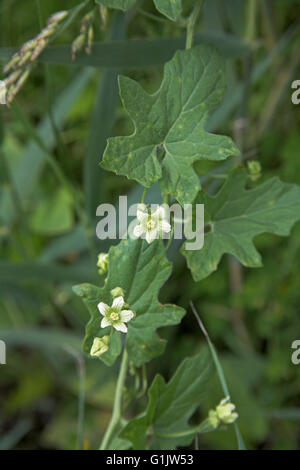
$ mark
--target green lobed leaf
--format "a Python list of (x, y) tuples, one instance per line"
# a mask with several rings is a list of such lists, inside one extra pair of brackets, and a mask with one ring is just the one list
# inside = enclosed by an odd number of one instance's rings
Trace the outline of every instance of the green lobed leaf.
[(157, 298), (160, 289), (171, 274), (171, 265), (165, 257), (165, 250), (162, 240), (157, 240), (148, 245), (146, 241), (140, 239), (136, 240), (127, 239), (116, 246), (111, 247), (109, 253), (109, 264), (108, 275), (102, 288), (87, 284), (83, 284), (74, 287), (75, 293), (82, 297), (92, 316), (86, 328), (86, 334), (83, 349), (89, 355), (94, 337), (101, 337), (109, 333), (110, 328), (100, 328), (101, 316), (96, 305), (101, 301), (111, 305), (112, 299), (110, 292), (114, 287), (121, 287), (125, 292), (125, 300), (136, 314), (136, 318), (128, 323), (128, 332), (125, 337), (120, 333), (115, 331), (112, 337), (112, 343), (108, 352), (100, 356), (107, 365), (113, 364), (121, 351), (121, 334), (126, 340), (126, 347), (130, 359), (136, 366), (140, 366), (154, 357), (164, 352), (165, 340), (160, 339), (156, 333), (156, 329), (164, 326), (178, 324), (185, 313), (183, 309), (174, 305), (161, 305)]
[[(181, 0), (154, 0), (154, 3), (158, 11), (166, 16), (170, 19), (175, 21), (179, 16), (181, 14), (182, 10)], [(136, 0), (96, 0), (96, 2), (107, 7), (119, 9), (125, 11), (132, 7), (136, 2)]]
[(158, 11), (166, 16), (170, 19), (176, 21), (181, 14), (182, 10), (182, 5), (181, 0), (154, 0), (154, 3)]
[(261, 257), (254, 245), (253, 240), (255, 236), (266, 232), (284, 236), (288, 235), (294, 223), (300, 219), (300, 187), (296, 185), (283, 183), (279, 178), (273, 178), (252, 190), (245, 190), (247, 175), (245, 169), (236, 169), (231, 173), (221, 189), (216, 196), (212, 197), (201, 192), (195, 202), (204, 203), (205, 211), (205, 224), (210, 227), (210, 231), (205, 234), (204, 247), (200, 250), (186, 250), (184, 246), (182, 251), (193, 276), (196, 281), (203, 279), (215, 271), (223, 255), (227, 253), (236, 257), (246, 267), (262, 267)]
[[(101, 165), (106, 169), (136, 180), (146, 187), (150, 187), (156, 180), (160, 179), (164, 195), (171, 194), (182, 204), (192, 202), (200, 189), (200, 181), (192, 166), (195, 161), (204, 160), (222, 160), (231, 155), (240, 153), (229, 137), (215, 135), (205, 131), (205, 125), (209, 116), (220, 102), (225, 88), (224, 65), (222, 58), (212, 47), (198, 46), (186, 51), (177, 51), (172, 60), (165, 65), (164, 76), (160, 89), (153, 95), (147, 94), (137, 82), (123, 76), (119, 78), (120, 95), (124, 105), (135, 126), (135, 132), (130, 136), (109, 138)], [(161, 162), (161, 156), (164, 152), (164, 157)]]
[(174, 449), (178, 446), (185, 446), (190, 444), (194, 437), (192, 433), (186, 437), (178, 436), (166, 437), (166, 435), (174, 434), (189, 431), (190, 427), (188, 423), (189, 419), (202, 402), (209, 381), (212, 375), (212, 360), (206, 348), (194, 357), (184, 359), (173, 376), (167, 384), (161, 375), (156, 375), (150, 388), (148, 394), (149, 399), (147, 409), (143, 414), (129, 422), (120, 434), (121, 437), (132, 442), (134, 449), (145, 449), (150, 435), (152, 436), (151, 449)]

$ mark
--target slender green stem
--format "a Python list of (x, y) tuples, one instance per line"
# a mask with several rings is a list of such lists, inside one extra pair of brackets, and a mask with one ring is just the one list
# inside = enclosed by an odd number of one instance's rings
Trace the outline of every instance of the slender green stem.
[(85, 381), (86, 377), (84, 359), (78, 354), (78, 373), (80, 382), (79, 384), (78, 407), (78, 413), (77, 436), (77, 449), (82, 451), (83, 447), (83, 431), (84, 427), (85, 405)]
[(196, 433), (204, 433), (209, 432), (214, 430), (214, 429), (209, 422), (207, 418), (204, 421), (197, 426), (191, 428), (185, 431), (167, 434), (155, 433), (155, 436), (163, 438), (172, 438), (183, 437), (191, 435), (193, 435)]
[(257, 21), (256, 22), (257, 12), (257, 0), (248, 0), (247, 9), (247, 19), (245, 35), (245, 41), (251, 43), (255, 38), (255, 33)]
[(142, 203), (144, 203), (145, 197), (147, 193), (147, 188), (145, 188), (142, 195), (141, 202)]
[(117, 383), (115, 396), (112, 416), (109, 424), (101, 444), (100, 450), (106, 450), (108, 447), (115, 431), (119, 424), (121, 419), (122, 397), (123, 391), (128, 365), (128, 355), (126, 349), (124, 349), (122, 360), (120, 368), (119, 375)]
[(172, 225), (170, 237), (165, 247), (165, 251), (167, 252), (173, 240), (174, 232), (174, 225)]
[(193, 10), (187, 22), (187, 28), (186, 45), (186, 49), (190, 49), (193, 46), (194, 34), (195, 29), (198, 17), (200, 13), (203, 2), (203, 0), (198, 0), (197, 4), (195, 5)]

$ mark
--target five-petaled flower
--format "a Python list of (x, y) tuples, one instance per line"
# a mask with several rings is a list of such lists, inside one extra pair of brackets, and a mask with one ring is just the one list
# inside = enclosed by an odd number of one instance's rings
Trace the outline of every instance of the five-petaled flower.
[(238, 418), (238, 414), (234, 411), (236, 407), (233, 403), (230, 402), (230, 397), (225, 397), (227, 398), (222, 399), (218, 406), (217, 406), (215, 410), (209, 410), (208, 420), (213, 428), (217, 428), (221, 424), (230, 424), (234, 422)]
[(137, 210), (137, 217), (139, 224), (135, 226), (133, 233), (135, 237), (139, 237), (143, 236), (149, 244), (156, 239), (160, 237), (164, 233), (168, 233), (171, 231), (171, 227), (170, 223), (166, 220), (166, 212), (163, 206), (159, 206), (153, 211), (149, 212), (145, 204), (139, 204)]
[(99, 312), (104, 316), (101, 322), (101, 328), (104, 328), (108, 326), (111, 326), (117, 330), (126, 333), (127, 331), (127, 327), (125, 323), (129, 322), (136, 315), (130, 310), (122, 310), (125, 302), (122, 296), (118, 296), (113, 301), (112, 306), (109, 306), (101, 301), (98, 305)]

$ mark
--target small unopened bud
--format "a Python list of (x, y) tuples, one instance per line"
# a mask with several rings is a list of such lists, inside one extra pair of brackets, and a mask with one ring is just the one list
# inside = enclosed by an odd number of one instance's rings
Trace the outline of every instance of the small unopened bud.
[(125, 297), (125, 293), (123, 289), (121, 287), (117, 287), (113, 289), (112, 288), (111, 293), (112, 297), (115, 298), (120, 296), (124, 298)]
[(59, 11), (50, 16), (47, 21), (49, 25), (55, 23), (56, 24), (60, 22), (64, 19), (69, 15), (69, 11)]
[(53, 35), (56, 29), (56, 25), (54, 24), (50, 24), (42, 30), (38, 35), (36, 38), (37, 41), (39, 41), (42, 39), (47, 39)]
[(259, 162), (255, 160), (247, 162), (247, 166), (249, 175), (249, 178), (254, 182), (258, 180), (261, 176), (262, 172), (262, 170), (260, 162)]
[(16, 84), (11, 87), (10, 87), (7, 98), (7, 104), (9, 104), (11, 103), (18, 92), (28, 78), (30, 73), (30, 67), (28, 67), (22, 74)]
[(108, 261), (109, 257), (108, 253), (100, 253), (98, 256), (97, 267), (99, 268), (98, 271), (101, 275), (106, 273), (108, 269)]
[(12, 85), (12, 84), (16, 82), (22, 73), (22, 69), (20, 69), (13, 72), (4, 80), (6, 87), (8, 87)]
[(38, 45), (33, 52), (31, 56), (31, 62), (34, 62), (42, 52), (45, 48), (47, 45), (47, 41), (46, 41), (43, 39), (39, 41)]
[(85, 42), (85, 36), (84, 34), (80, 34), (73, 42), (71, 46), (71, 57), (72, 61), (74, 61), (76, 57), (76, 54), (82, 50), (84, 46)]
[(98, 357), (102, 356), (104, 353), (108, 351), (109, 347), (110, 340), (110, 336), (104, 336), (100, 338), (99, 337), (95, 337), (93, 343), (90, 353), (91, 356)]
[(22, 55), (19, 62), (18, 66), (21, 67), (22, 67), (31, 59), (33, 52), (29, 50), (27, 51), (23, 54)]
[(23, 45), (20, 50), (20, 55), (22, 55), (26, 53), (28, 51), (30, 51), (34, 50), (37, 45), (37, 43), (36, 39), (32, 39), (23, 44)]
[(7, 90), (6, 82), (5, 81), (1, 82), (0, 80), (0, 104), (6, 104), (6, 100)]
[(88, 36), (87, 34), (88, 41), (86, 49), (86, 53), (89, 55), (91, 54), (93, 41), (94, 37), (94, 33), (93, 26), (90, 26), (88, 30)]
[(17, 52), (16, 54), (14, 54), (10, 61), (7, 63), (3, 70), (4, 74), (6, 74), (16, 67), (20, 60), (20, 56)]

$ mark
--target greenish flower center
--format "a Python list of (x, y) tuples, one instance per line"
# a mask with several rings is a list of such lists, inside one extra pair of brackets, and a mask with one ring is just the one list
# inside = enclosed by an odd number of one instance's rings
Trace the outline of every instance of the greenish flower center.
[(118, 321), (120, 318), (120, 314), (118, 312), (112, 311), (109, 316), (110, 320), (116, 322), (114, 321)]
[(149, 231), (153, 229), (153, 227), (154, 229), (156, 225), (155, 221), (154, 221), (150, 219), (147, 223), (147, 228)]

